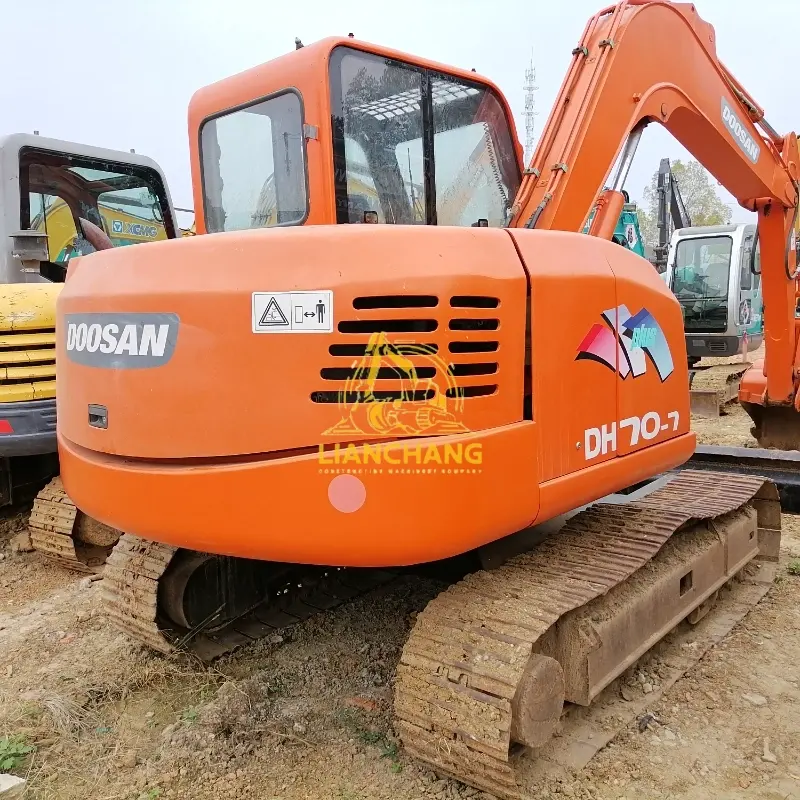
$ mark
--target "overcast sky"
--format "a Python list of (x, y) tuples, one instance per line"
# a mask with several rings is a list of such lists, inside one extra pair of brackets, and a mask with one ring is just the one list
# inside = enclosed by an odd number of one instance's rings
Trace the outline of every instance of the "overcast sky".
[[(357, 0), (274, 2), (267, 0), (137, 0), (125, 3), (102, 0), (39, 0), (34, 6), (13, 0), (0, 0), (4, 33), (0, 57), (0, 134), (38, 130), (44, 135), (146, 154), (156, 159), (166, 172), (176, 206), (192, 206), (185, 113), (193, 90), (293, 49), (295, 35), (307, 43), (326, 36), (354, 32), (356, 37), (483, 73), (501, 87), (515, 112), (520, 140), (524, 142), (524, 72), (533, 54), (537, 72), (537, 130), (542, 129), (586, 20), (605, 4), (600, 0), (507, 0), (501, 4), (477, 0), (404, 0), (390, 4)], [(699, 13), (716, 27), (719, 56), (766, 110), (768, 119), (780, 133), (800, 125), (800, 92), (797, 66), (798, 0), (697, 0)], [(626, 188), (637, 201), (661, 157), (688, 158), (687, 152), (660, 127), (652, 124), (645, 132)], [(734, 221), (745, 221), (750, 215), (734, 204)], [(726, 202), (733, 199), (719, 188)]]

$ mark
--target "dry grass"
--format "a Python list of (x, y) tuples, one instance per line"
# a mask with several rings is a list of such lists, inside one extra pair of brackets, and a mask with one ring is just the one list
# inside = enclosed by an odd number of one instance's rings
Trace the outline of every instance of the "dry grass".
[(53, 695), (42, 700), (41, 704), (49, 716), (55, 731), (62, 736), (73, 739), (82, 734), (87, 734), (98, 728), (101, 724), (100, 718), (93, 712), (85, 708), (77, 702), (65, 696)]
[(125, 702), (144, 689), (158, 692), (173, 692), (179, 687), (185, 694), (207, 694), (215, 690), (227, 677), (214, 666), (206, 666), (200, 660), (185, 654), (177, 654), (168, 657), (154, 654), (141, 650), (135, 659), (135, 665), (132, 669), (130, 661), (120, 662), (119, 669), (106, 669), (93, 675), (92, 683), (85, 690), (89, 702), (96, 707), (114, 703)]

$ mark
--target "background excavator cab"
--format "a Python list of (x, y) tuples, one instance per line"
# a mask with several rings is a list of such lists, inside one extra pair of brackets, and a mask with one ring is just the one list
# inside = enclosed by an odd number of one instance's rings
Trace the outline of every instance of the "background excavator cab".
[(491, 83), (473, 74), (347, 39), (330, 38), (290, 53), (271, 62), (197, 91), (190, 105), (190, 143), (199, 233), (275, 226), (364, 222), (364, 212), (376, 212), (378, 223), (472, 226), (484, 219), (491, 228), (505, 225), (522, 176), (522, 153), (505, 99)]
[(165, 178), (157, 164), (145, 156), (27, 134), (15, 134), (0, 138), (0, 506), (30, 497), (58, 472), (56, 436), (55, 304), (71, 258), (104, 249), (175, 237), (177, 229)]

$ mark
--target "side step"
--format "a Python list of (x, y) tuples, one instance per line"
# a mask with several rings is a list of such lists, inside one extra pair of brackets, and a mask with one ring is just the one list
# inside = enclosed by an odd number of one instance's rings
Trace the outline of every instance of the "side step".
[(691, 413), (697, 416), (709, 418), (719, 417), (724, 406), (738, 399), (739, 384), (743, 375), (749, 367), (750, 363), (726, 364), (690, 369), (690, 407)]
[(563, 736), (547, 741), (558, 730), (563, 702), (585, 706), (683, 618), (700, 619), (715, 593), (753, 560), (777, 561), (780, 538), (780, 509), (776, 487), (759, 478), (685, 471), (651, 494), (625, 505), (598, 504), (580, 513), (540, 545), (494, 570), (474, 573), (436, 597), (419, 616), (403, 651), (395, 689), (396, 727), (408, 752), (441, 773), (508, 800), (521, 799), (523, 774), (529, 763), (518, 758), (521, 744), (547, 753), (550, 762), (569, 761), (572, 742)]

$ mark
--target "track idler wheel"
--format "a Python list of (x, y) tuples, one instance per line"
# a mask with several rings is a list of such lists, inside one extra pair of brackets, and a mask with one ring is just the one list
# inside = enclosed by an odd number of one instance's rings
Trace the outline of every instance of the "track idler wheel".
[(544, 745), (554, 734), (562, 713), (565, 695), (565, 684), (563, 670), (558, 660), (534, 652), (530, 658), (512, 701), (511, 740), (517, 743), (534, 748)]
[(56, 477), (38, 493), (35, 499), (29, 520), (30, 535), (34, 549), (45, 557), (69, 569), (93, 573), (101, 571), (108, 557), (121, 536), (120, 532), (90, 517), (78, 510), (63, 488), (60, 477)]
[(100, 571), (121, 535), (120, 531), (98, 521), (78, 510), (73, 528), (72, 536), (76, 557), (81, 562), (94, 571)]
[(172, 561), (159, 584), (159, 609), (170, 621), (186, 630), (203, 629), (209, 632), (221, 628), (254, 608), (279, 587), (275, 584), (280, 577), (272, 563), (181, 550)]

